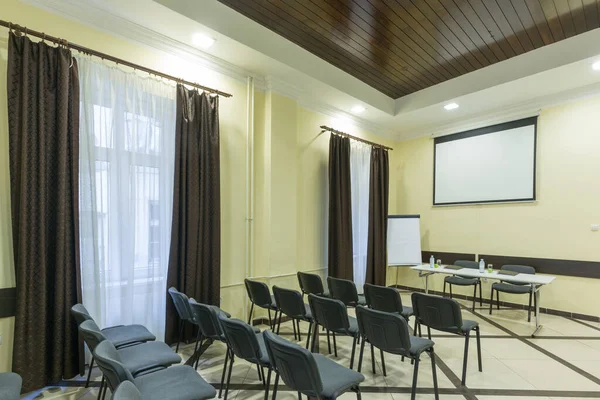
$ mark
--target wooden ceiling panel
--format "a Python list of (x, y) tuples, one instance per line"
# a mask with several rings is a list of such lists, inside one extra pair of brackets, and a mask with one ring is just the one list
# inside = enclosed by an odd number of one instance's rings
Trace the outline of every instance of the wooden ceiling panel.
[(437, 84), (509, 58), (600, 27), (600, 0), (218, 0), (221, 2), (389, 96), (397, 98)]

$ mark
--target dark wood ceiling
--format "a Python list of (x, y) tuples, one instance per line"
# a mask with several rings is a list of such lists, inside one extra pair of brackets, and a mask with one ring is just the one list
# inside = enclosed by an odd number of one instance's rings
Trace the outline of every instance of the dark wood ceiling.
[(599, 27), (600, 0), (218, 0), (223, 3), (389, 96), (397, 98), (500, 61)]

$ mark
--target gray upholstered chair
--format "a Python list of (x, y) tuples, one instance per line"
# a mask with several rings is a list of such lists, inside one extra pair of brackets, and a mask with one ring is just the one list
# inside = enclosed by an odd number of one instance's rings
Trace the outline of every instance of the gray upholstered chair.
[(322, 280), (320, 276), (316, 274), (309, 273), (303, 272), (297, 272), (298, 281), (302, 292), (302, 296), (310, 294), (318, 295), (326, 297), (330, 297), (329, 292), (324, 289)]
[[(156, 338), (148, 329), (141, 325), (133, 324), (135, 325), (121, 325), (102, 329), (102, 333), (106, 339), (110, 341), (117, 348), (125, 347), (134, 344), (147, 342), (156, 340)], [(94, 321), (86, 308), (81, 304), (76, 304), (71, 309), (71, 314), (75, 319), (79, 327), (84, 322), (89, 320)], [(91, 376), (91, 372), (94, 365), (94, 358), (93, 355), (89, 366), (88, 375), (86, 382), (85, 387), (89, 386)]]
[(359, 384), (365, 379), (363, 375), (355, 371), (346, 368), (320, 354), (314, 354), (298, 345), (267, 331), (263, 333), (267, 350), (276, 374), (272, 400), (276, 400), (279, 378), (291, 389), (297, 391), (299, 400), (301, 400), (302, 394), (322, 400), (332, 400), (350, 390), (355, 392), (358, 400), (362, 399)]
[[(534, 301), (534, 312), (537, 316), (537, 300), (534, 295), (534, 286), (525, 283), (511, 282), (509, 278), (500, 282), (493, 283), (491, 287), (490, 308), (490, 316), (492, 313), (492, 307), (494, 295), (494, 291), (496, 291), (497, 304), (497, 308), (500, 309), (500, 292), (512, 294), (529, 294), (528, 317), (528, 322), (531, 322), (532, 297)], [(505, 265), (501, 267), (501, 271), (509, 271), (517, 273), (530, 274), (536, 274), (535, 268), (530, 266), (516, 265)]]
[(312, 313), (308, 304), (304, 303), (302, 296), (298, 291), (274, 286), (273, 291), (275, 298), (280, 309), (277, 331), (278, 335), (281, 324), (282, 314), (287, 315), (292, 320), (292, 324), (294, 328), (294, 336), (296, 339), (296, 322), (297, 324), (298, 340), (302, 340), (300, 333), (300, 321), (304, 321), (309, 323), (306, 345), (307, 350), (309, 345), (313, 321)]
[(405, 318), (401, 317), (398, 313), (392, 313), (380, 311), (360, 306), (356, 308), (356, 313), (360, 332), (363, 339), (361, 347), (358, 365), (358, 371), (361, 371), (365, 342), (369, 342), (373, 346), (380, 349), (383, 373), (386, 377), (386, 371), (383, 353), (386, 352), (409, 358), (414, 361), (413, 383), (412, 384), (411, 399), (414, 400), (416, 395), (417, 379), (421, 354), (426, 353), (430, 356), (432, 364), (432, 371), (435, 399), (439, 399), (436, 369), (435, 363), (434, 342), (430, 340), (409, 335), (408, 325)]
[(274, 296), (270, 294), (269, 288), (265, 283), (248, 279), (245, 279), (244, 281), (248, 296), (252, 304), (248, 320), (248, 324), (251, 324), (254, 307), (255, 305), (259, 307), (267, 309), (269, 320), (269, 325), (271, 329), (274, 329), (274, 324), (271, 315), (271, 310), (275, 311), (274, 321), (277, 321), (278, 307)]
[(435, 329), (441, 331), (459, 335), (465, 337), (463, 365), (461, 384), (466, 386), (466, 378), (468, 355), (469, 342), (471, 330), (476, 332), (478, 360), (479, 371), (482, 372), (481, 346), (480, 339), (480, 331), (479, 324), (475, 321), (467, 320), (463, 320), (459, 303), (455, 300), (421, 293), (412, 293), (412, 301), (415, 318), (415, 329), (414, 333), (416, 336), (417, 328), (423, 325), (427, 327), (429, 340), (431, 338), (431, 329)]
[(171, 287), (167, 290), (172, 300), (178, 315), (179, 319), (178, 340), (177, 338), (176, 352), (178, 352), (180, 343), (182, 338), (186, 323), (196, 325), (193, 316), (192, 312), (189, 305), (189, 300), (188, 296), (181, 292), (179, 292), (175, 287)]
[(0, 399), (5, 400), (19, 400), (20, 396), (21, 389), (22, 383), (22, 378), (18, 374), (10, 372), (0, 373)]
[(349, 280), (331, 277), (327, 278), (328, 285), (330, 292), (332, 298), (342, 301), (345, 305), (351, 307), (355, 307), (358, 305), (366, 305), (366, 301), (364, 295), (359, 295), (355, 284), (353, 281)]
[(113, 393), (118, 386), (126, 381), (132, 382), (136, 387), (144, 400), (202, 400), (214, 398), (217, 391), (201, 377), (192, 367), (184, 365), (174, 366), (136, 377), (134, 377), (124, 364), (118, 351), (109, 341), (104, 341), (96, 347), (94, 354), (98, 365), (106, 378), (107, 385)]
[[(233, 366), (236, 356), (251, 363), (256, 365), (259, 372), (259, 377), (265, 386), (265, 400), (268, 396), (272, 366), (265, 345), (263, 333), (256, 333), (250, 325), (238, 319), (229, 319), (221, 317), (220, 322), (227, 342), (230, 361), (226, 384), (224, 400), (227, 400), (228, 391), (230, 383)], [(268, 369), (268, 376), (265, 380), (264, 372), (264, 368)]]
[[(350, 364), (350, 369), (353, 368), (356, 345), (359, 338), (359, 333), (357, 321), (354, 317), (348, 316), (347, 309), (342, 301), (335, 299), (317, 296), (310, 294), (308, 297), (311, 311), (314, 319), (315, 332), (319, 325), (323, 326), (327, 330), (329, 350), (331, 354), (331, 348), (329, 340), (329, 332), (333, 332), (334, 353), (337, 358), (336, 333), (349, 336), (353, 338), (353, 343)], [(311, 350), (314, 351), (315, 345), (314, 335)]]
[(403, 306), (400, 294), (397, 289), (391, 287), (381, 286), (366, 283), (364, 286), (364, 290), (366, 302), (369, 307), (376, 310), (393, 313), (396, 313), (402, 316), (408, 321), (409, 317), (413, 315), (413, 308), (408, 306)]
[[(452, 285), (463, 286), (474, 286), (472, 310), (475, 310), (476, 297), (477, 287), (479, 286), (480, 307), (483, 305), (481, 280), (478, 278), (467, 278), (459, 276), (454, 275), (450, 276), (446, 276), (444, 280), (444, 284), (443, 293), (445, 297), (446, 291), (446, 285), (449, 285), (450, 298), (453, 298), (452, 289)], [(465, 260), (457, 260), (454, 265), (464, 268), (479, 270), (479, 263), (475, 261)]]
[(117, 388), (113, 394), (111, 400), (143, 400), (140, 392), (132, 382), (128, 381), (123, 381)]

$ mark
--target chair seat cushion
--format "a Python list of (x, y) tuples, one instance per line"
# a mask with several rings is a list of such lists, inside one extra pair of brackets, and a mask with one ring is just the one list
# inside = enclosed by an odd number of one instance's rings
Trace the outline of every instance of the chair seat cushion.
[(402, 312), (400, 314), (406, 319), (411, 316), (414, 315), (414, 312), (412, 307), (405, 306), (401, 307), (403, 308)]
[(305, 316), (307, 320), (312, 321), (313, 318), (311, 309), (309, 305), (310, 304), (305, 304)]
[(5, 400), (18, 400), (20, 397), (21, 388), (22, 384), (22, 379), (18, 374), (10, 372), (5, 373), (0, 373), (0, 399)]
[(414, 336), (410, 336), (411, 347), (410, 350), (410, 354), (414, 356), (418, 356), (420, 354), (424, 351), (434, 346), (434, 342), (428, 339)]
[(361, 305), (366, 306), (366, 299), (364, 295), (363, 294), (359, 294), (358, 297), (358, 305)]
[(445, 282), (455, 285), (466, 286), (474, 285), (478, 282), (478, 278), (465, 278), (457, 276), (448, 276), (445, 278)]
[(461, 328), (464, 334), (472, 330), (476, 327), (478, 326), (478, 322), (470, 320), (463, 320), (463, 324)]
[(144, 400), (162, 400), (166, 399), (175, 400), (202, 400), (212, 398), (216, 396), (216, 390), (201, 377), (191, 366), (175, 366), (136, 378), (134, 383), (141, 393)]
[(531, 292), (531, 286), (527, 285), (516, 285), (508, 283), (503, 282), (501, 283), (494, 283), (492, 286), (493, 289), (501, 292), (517, 294), (525, 294)]
[(364, 380), (364, 376), (360, 373), (349, 369), (331, 360), (320, 354), (313, 354), (323, 385), (323, 389), (320, 395), (321, 398), (330, 399), (335, 399), (340, 394), (357, 385)]
[(107, 328), (102, 330), (103, 335), (116, 347), (138, 342), (147, 342), (156, 340), (156, 337), (143, 326), (141, 325), (126, 325), (117, 327)]
[(134, 376), (143, 371), (155, 367), (160, 366), (167, 367), (181, 362), (181, 357), (176, 353), (166, 344), (162, 342), (148, 342), (139, 345), (127, 347), (118, 350), (119, 354), (125, 366)]

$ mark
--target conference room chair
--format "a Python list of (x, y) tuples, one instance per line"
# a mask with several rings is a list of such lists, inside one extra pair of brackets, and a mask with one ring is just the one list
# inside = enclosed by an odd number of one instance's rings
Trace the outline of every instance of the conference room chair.
[(132, 382), (128, 381), (125, 381), (120, 384), (112, 395), (111, 400), (143, 400), (140, 392)]
[[(259, 378), (265, 387), (265, 400), (268, 396), (272, 366), (265, 345), (263, 333), (256, 333), (250, 325), (238, 319), (228, 319), (221, 317), (220, 320), (228, 346), (229, 358), (229, 369), (226, 382), (224, 399), (227, 400), (228, 393), (235, 357), (237, 357), (257, 366), (259, 373)], [(269, 371), (266, 380), (264, 374), (264, 367)]]
[(481, 344), (480, 339), (480, 330), (478, 322), (470, 320), (463, 320), (459, 303), (455, 300), (421, 293), (412, 293), (412, 301), (415, 318), (415, 326), (414, 335), (416, 335), (417, 327), (426, 326), (428, 331), (428, 338), (431, 339), (431, 329), (459, 335), (465, 337), (462, 377), (461, 382), (463, 386), (466, 385), (466, 376), (470, 335), (472, 331), (476, 332), (478, 363), (479, 371), (482, 372)]
[(328, 291), (324, 289), (323, 283), (321, 277), (317, 274), (302, 272), (297, 272), (298, 281), (302, 294), (303, 299), (305, 295), (312, 294), (327, 297), (331, 297)]
[(413, 380), (411, 392), (411, 399), (415, 400), (420, 359), (422, 353), (427, 353), (431, 359), (435, 399), (439, 399), (438, 386), (435, 361), (434, 342), (430, 340), (410, 335), (406, 319), (397, 313), (385, 312), (358, 306), (356, 310), (357, 319), (362, 340), (358, 364), (358, 372), (361, 371), (365, 342), (369, 342), (373, 346), (380, 350), (383, 374), (387, 377), (384, 356), (384, 352), (398, 355), (409, 358), (413, 361), (414, 365)]
[(248, 279), (243, 280), (251, 303), (251, 307), (248, 319), (248, 324), (251, 324), (254, 307), (255, 306), (266, 309), (268, 310), (269, 325), (272, 330), (275, 327), (271, 316), (271, 310), (275, 311), (274, 321), (277, 321), (278, 306), (274, 296), (270, 294), (269, 288), (265, 283)]
[(22, 384), (22, 380), (21, 376), (15, 373), (11, 372), (6, 372), (4, 373), (0, 373), (0, 399), (5, 400), (19, 400)]
[[(162, 342), (153, 341), (151, 342), (141, 343), (115, 349), (122, 359), (124, 364), (134, 377), (154, 370), (166, 368), (171, 365), (180, 363), (182, 358), (166, 344)], [(93, 320), (88, 320), (79, 325), (79, 331), (88, 347), (93, 354), (99, 344), (107, 340), (106, 338)], [(100, 392), (101, 394), (104, 384), (104, 378), (102, 381)]]
[[(528, 322), (531, 322), (532, 299), (533, 297), (534, 305), (534, 313), (536, 313), (537, 304), (537, 300), (534, 295), (534, 289), (530, 284), (515, 282), (511, 282), (509, 278), (500, 282), (493, 283), (491, 287), (490, 308), (490, 316), (492, 313), (492, 307), (494, 295), (494, 291), (496, 291), (497, 309), (500, 309), (500, 292), (511, 294), (529, 294), (528, 317)], [(525, 274), (536, 274), (535, 268), (530, 266), (518, 265), (505, 265), (501, 267), (501, 271), (508, 271)]]
[[(449, 285), (450, 298), (453, 298), (452, 287), (453, 285), (462, 286), (473, 286), (473, 299), (472, 310), (475, 310), (476, 297), (477, 287), (479, 287), (480, 306), (484, 305), (483, 304), (482, 295), (482, 289), (481, 280), (478, 278), (467, 278), (459, 276), (454, 275), (445, 277), (444, 282), (443, 295), (446, 296), (446, 285)], [(477, 270), (479, 269), (479, 263), (475, 261), (465, 260), (458, 260), (453, 264), (459, 267)]]
[(192, 367), (185, 365), (176, 365), (139, 376), (135, 378), (123, 362), (120, 354), (110, 341), (105, 340), (96, 347), (94, 354), (98, 364), (106, 379), (108, 388), (114, 393), (116, 388), (125, 381), (132, 382), (140, 393), (142, 399), (147, 400), (202, 400), (214, 398), (216, 394), (214, 387), (206, 382)]
[(397, 289), (391, 287), (381, 286), (366, 283), (364, 286), (364, 292), (367, 306), (373, 309), (380, 311), (398, 314), (405, 318), (406, 322), (413, 314), (413, 308), (408, 306), (403, 306), (400, 294)]
[(330, 292), (332, 298), (342, 301), (345, 305), (351, 307), (355, 307), (358, 305), (366, 305), (366, 301), (364, 295), (359, 295), (355, 284), (353, 281), (349, 280), (331, 277), (327, 278), (328, 285)]
[(279, 378), (291, 389), (298, 392), (298, 400), (302, 400), (302, 393), (309, 398), (315, 398), (323, 400), (332, 400), (349, 391), (356, 392), (357, 400), (361, 400), (360, 383), (364, 381), (364, 376), (335, 362), (320, 354), (314, 354), (302, 347), (267, 331), (263, 333), (267, 350), (276, 375), (272, 400), (276, 400)]
[[(337, 358), (337, 353), (336, 334), (346, 335), (353, 338), (353, 343), (350, 364), (350, 369), (353, 368), (356, 346), (359, 336), (358, 324), (355, 318), (348, 315), (346, 306), (342, 301), (335, 299), (316, 296), (311, 294), (308, 296), (310, 308), (314, 319), (315, 328), (314, 326), (315, 333), (319, 325), (323, 326), (327, 330), (329, 351), (331, 354), (331, 348), (329, 338), (329, 332), (331, 331), (333, 336), (334, 350), (334, 354)], [(316, 341), (313, 335), (311, 351), (314, 351)]]
[[(103, 335), (117, 348), (128, 346), (133, 344), (149, 342), (157, 339), (148, 329), (141, 325), (134, 324), (132, 325), (121, 325), (105, 328), (101, 330)], [(85, 307), (81, 304), (77, 304), (71, 307), (71, 314), (75, 319), (79, 327), (84, 322), (90, 320), (95, 322)], [(89, 386), (91, 376), (91, 372), (94, 364), (94, 357), (92, 356), (90, 363), (85, 387)]]
[(304, 302), (302, 296), (299, 291), (274, 286), (273, 291), (275, 298), (280, 310), (277, 331), (278, 335), (280, 330), (282, 315), (284, 314), (291, 319), (294, 330), (294, 337), (296, 338), (296, 325), (297, 323), (298, 340), (302, 340), (300, 333), (300, 321), (308, 322), (309, 326), (307, 335), (306, 348), (308, 349), (309, 347), (311, 332), (314, 320), (309, 305)]
[(179, 291), (175, 287), (171, 287), (167, 290), (172, 300), (178, 315), (179, 319), (178, 337), (175, 351), (178, 352), (180, 343), (182, 338), (186, 323), (198, 326), (196, 322), (195, 322), (193, 314), (189, 305), (189, 299), (187, 295)]

